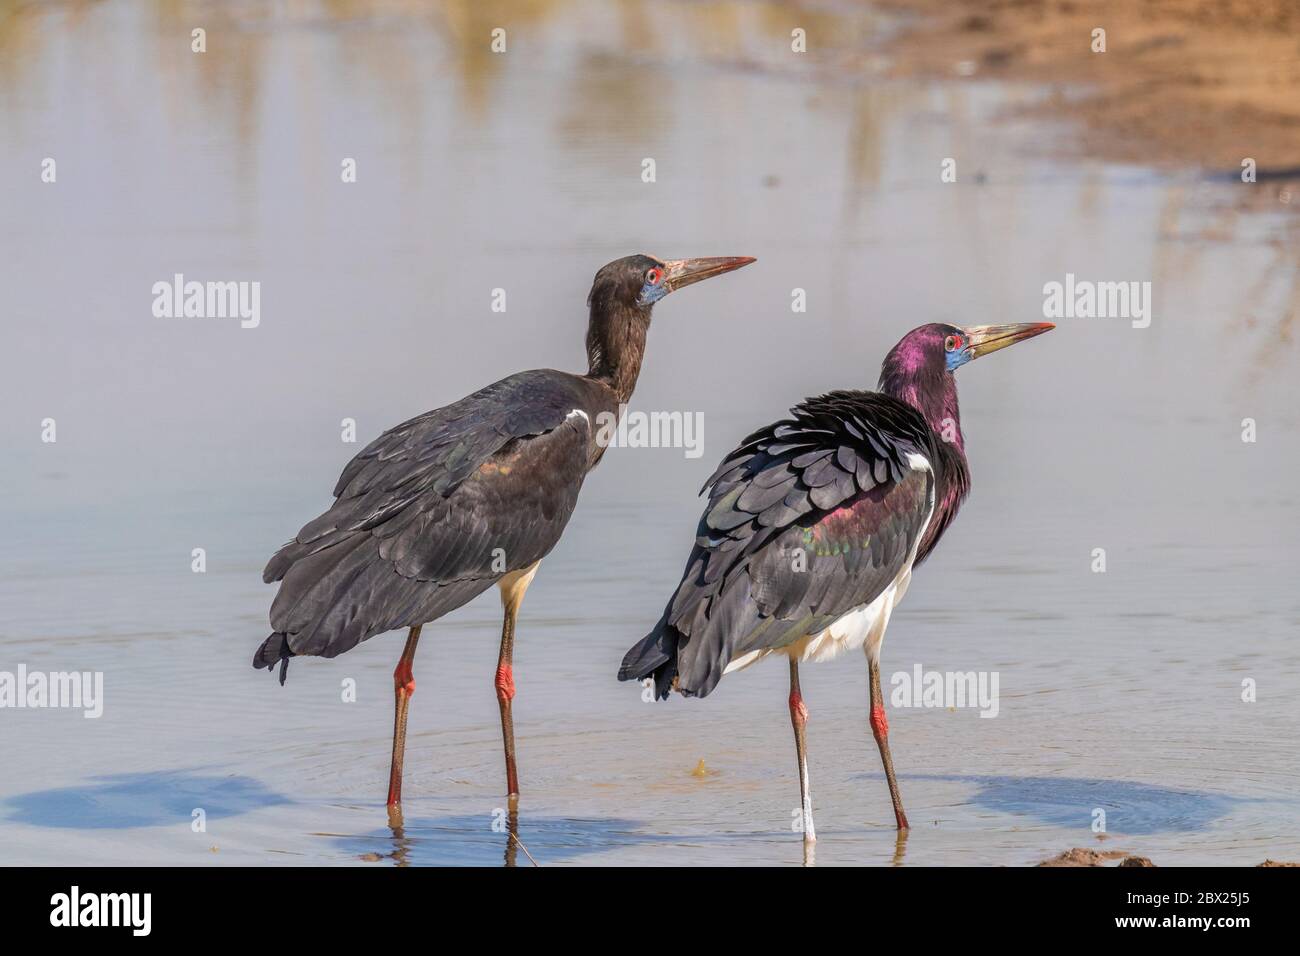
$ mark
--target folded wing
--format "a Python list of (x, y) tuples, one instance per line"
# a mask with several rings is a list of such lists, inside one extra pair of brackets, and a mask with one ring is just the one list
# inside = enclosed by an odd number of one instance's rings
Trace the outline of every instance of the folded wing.
[(626, 679), (653, 673), (663, 694), (674, 676), (682, 693), (700, 697), (710, 692), (731, 662), (754, 652), (777, 649), (821, 630), (852, 609), (871, 603), (909, 565), (934, 506), (931, 434), (923, 419), (911, 407), (887, 396), (866, 392), (835, 392), (796, 406), (790, 418), (754, 433), (725, 460), (706, 485), (709, 498), (685, 572), (656, 629), (630, 652), (620, 675)]
[(455, 403), (413, 419), (382, 434), (346, 466), (335, 489), (337, 501), (272, 558), (263, 574), (266, 581), (283, 581), (271, 610), (272, 635), (255, 656), (255, 665), (268, 666), (285, 652), (333, 657), (376, 633), (429, 621), (466, 602), (509, 572), (527, 567), (551, 551), (569, 519), (589, 465), (591, 422), (581, 403), (589, 399), (574, 376), (542, 369), (511, 376)]

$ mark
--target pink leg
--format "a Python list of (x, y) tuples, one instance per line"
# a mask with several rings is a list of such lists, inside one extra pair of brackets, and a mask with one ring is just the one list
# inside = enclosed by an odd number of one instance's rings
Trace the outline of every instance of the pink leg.
[(411, 627), (404, 650), (394, 672), (395, 698), (395, 718), (390, 783), (387, 802), (388, 807), (396, 807), (400, 805), (405, 742), (409, 701), (415, 690), (415, 682), (413, 674), (413, 659), (420, 634), (421, 626)]
[(512, 714), (512, 701), (515, 695), (512, 660), (515, 619), (514, 609), (507, 606), (498, 666), (494, 681), (501, 719), (506, 767), (508, 798), (512, 805), (517, 803), (519, 792)]
[(880, 752), (895, 813), (897, 828), (902, 831), (910, 828), (904, 812), (894, 770), (888, 739), (888, 724), (883, 705), (878, 660), (869, 655), (870, 689), (871, 706), (870, 721), (871, 727)]
[(808, 844), (816, 840), (812, 811), (809, 777), (806, 758), (806, 740), (805, 731), (808, 715), (808, 711), (801, 695), (799, 682), (798, 663), (792, 656), (790, 660), (790, 684), (789, 705), (796, 746), (801, 794), (801, 809), (804, 839)]

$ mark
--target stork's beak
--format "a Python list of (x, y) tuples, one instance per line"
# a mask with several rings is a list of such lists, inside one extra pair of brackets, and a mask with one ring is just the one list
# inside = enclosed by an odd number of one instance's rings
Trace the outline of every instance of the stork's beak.
[(964, 330), (968, 338), (967, 349), (973, 358), (978, 358), (1054, 329), (1054, 323), (1042, 323), (1008, 324), (969, 327)]
[(756, 261), (754, 257), (719, 257), (673, 260), (665, 262), (665, 287), (670, 292), (709, 278), (730, 272)]

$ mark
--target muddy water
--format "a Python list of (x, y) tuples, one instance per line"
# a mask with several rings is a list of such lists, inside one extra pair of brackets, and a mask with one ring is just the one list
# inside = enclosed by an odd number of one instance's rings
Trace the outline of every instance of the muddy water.
[[(499, 730), (492, 681), (500, 612), (490, 595), (425, 630), (408, 742), (405, 829), (391, 832), (382, 809), (398, 635), (378, 637), (336, 661), (295, 661), (286, 688), (248, 667), (273, 593), (258, 577), (266, 556), (320, 509), (354, 446), (340, 442), (340, 421), (355, 418), (360, 439), (520, 367), (581, 367), (585, 293), (596, 266), (625, 253), (757, 255), (758, 265), (660, 304), (635, 406), (704, 414), (704, 451), (617, 449), (588, 481), (576, 518), (528, 592), (516, 654), (522, 841), (540, 864), (803, 863), (784, 666), (769, 663), (727, 678), (710, 699), (653, 705), (612, 679), (623, 650), (657, 617), (692, 539), (699, 483), (738, 438), (808, 392), (873, 384), (883, 352), (914, 324), (1040, 320), (1045, 283), (1066, 278), (1152, 281), (1153, 320), (1063, 318), (1053, 334), (959, 372), (974, 495), (935, 557), (919, 571), (885, 641), (883, 669), (997, 672), (1000, 709), (894, 708), (889, 715), (901, 787), (914, 829), (900, 845), (866, 719), (866, 663), (856, 654), (804, 670), (819, 864), (1030, 864), (1074, 845), (1129, 850), (1168, 865), (1300, 857), (1297, 470), (1290, 218), (1240, 209), (1233, 186), (1060, 158), (1053, 127), (997, 121), (1037, 91), (976, 84), (902, 84), (883, 80), (890, 22), (850, 5), (528, 3), (346, 4), (70, 4), (25, 8), (0, 23), (0, 285), (6, 292), (0, 567), (0, 669), (103, 671), (103, 717), (68, 710), (0, 709), (0, 863), (499, 863), (505, 858)], [(151, 286), (180, 272), (193, 279), (261, 281), (261, 324), (154, 318)], [(486, 52), (492, 27), (507, 27), (508, 53)], [(788, 53), (792, 27), (808, 30), (810, 53)], [(188, 51), (196, 24), (207, 28), (207, 54)], [(940, 162), (956, 158), (958, 182), (940, 183)], [(57, 183), (39, 182), (44, 157), (57, 159)], [(57, 443), (39, 441), (44, 418), (56, 419)], [(792, 289), (806, 290), (807, 313), (791, 313)], [(347, 157), (357, 159), (357, 183), (339, 181)], [(206, 549), (206, 573), (191, 572), (192, 549)], [(490, 311), (494, 288), (507, 290), (507, 312)], [(643, 158), (655, 159), (657, 182), (641, 181)]]

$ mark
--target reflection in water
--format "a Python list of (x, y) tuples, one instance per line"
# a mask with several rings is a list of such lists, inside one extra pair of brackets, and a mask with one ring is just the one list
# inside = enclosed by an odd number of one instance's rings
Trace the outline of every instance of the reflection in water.
[[(192, 0), (129, 4), (74, 1), (54, 4), (6, 4), (0, 17), (0, 95), (11, 105), (5, 127), (21, 133), (28, 118), (14, 105), (31, 105), (33, 93), (47, 84), (52, 40), (82, 48), (97, 73), (125, 60), (148, 58), (165, 81), (156, 84), (167, 121), (204, 146), (215, 140), (238, 145), (232, 168), (240, 219), (258, 217), (255, 169), (272, 125), (283, 126), (304, 159), (329, 153), (349, 140), (339, 103), (381, 112), (400, 132), (399, 171), (407, 188), (415, 191), (443, 158), (429, 150), (463, 137), (440, 106), (449, 76), (460, 117), (485, 128), (510, 105), (493, 97), (512, 69), (523, 69), (567, 83), (553, 119), (553, 145), (579, 167), (594, 161), (621, 178), (631, 149), (637, 157), (661, 152), (678, 119), (679, 104), (696, 96), (699, 68), (735, 71), (806, 87), (802, 110), (821, 114), (835, 98), (845, 172), (837, 222), (833, 301), (838, 309), (852, 309), (855, 291), (844, 277), (864, 220), (890, 175), (884, 130), (902, 116), (943, 117), (953, 131), (948, 152), (979, 157), (973, 138), (988, 122), (970, 89), (880, 82), (886, 41), (896, 32), (895, 21), (868, 8), (777, 3), (628, 1), (611, 7), (575, 0), (450, 0), (431, 6), (417, 0), (303, 0), (277, 5), (246, 1), (215, 6)], [(1166, 190), (1157, 230), (1162, 237), (1194, 235), (1193, 241), (1162, 242), (1154, 251), (1157, 284), (1176, 284), (1194, 271), (1212, 243), (1231, 241), (1243, 232), (1270, 249), (1266, 259), (1253, 255), (1253, 280), (1232, 305), (1232, 315), (1258, 344), (1248, 376), (1253, 382), (1294, 356), (1300, 312), (1300, 183), (1265, 180), (1228, 202), (1208, 202), (1211, 192), (1176, 181)], [(986, 230), (969, 189), (957, 189), (958, 226), (979, 249)], [(1080, 210), (1090, 214), (1104, 198), (1102, 180), (1086, 172)], [(1282, 214), (1266, 236), (1240, 216), (1245, 208)], [(789, 49), (791, 23), (805, 30), (818, 55), (794, 56)], [(201, 21), (214, 43), (207, 54), (191, 53), (189, 33)], [(317, 190), (330, 187), (329, 173), (307, 162), (300, 172)], [(761, 121), (749, 99), (715, 105)], [(929, 162), (903, 174), (913, 183), (937, 178)], [(507, 53), (492, 52), (492, 30), (507, 29)], [(985, 174), (987, 155), (963, 172), (973, 183)], [(1030, 103), (1040, 94), (1016, 89), (1005, 97), (1012, 103)]]
[(508, 824), (505, 855), (505, 867), (516, 867), (518, 853), (521, 849), (529, 861), (534, 867), (539, 865), (518, 836), (518, 828), (519, 816), (516, 803), (512, 802), (508, 814)]
[[(508, 867), (570, 861), (619, 847), (668, 843), (677, 838), (641, 835), (635, 832), (639, 824), (621, 819), (588, 820), (539, 816), (524, 818), (522, 828), (518, 810), (507, 814), (504, 832), (494, 825), (492, 816), (420, 818), (401, 821), (380, 833), (351, 837), (323, 834), (341, 845), (348, 855), (369, 862), (391, 861), (395, 866), (428, 865), (490, 865), (501, 862)], [(373, 848), (381, 843), (389, 849), (381, 853)]]
[[(481, 119), (488, 109), (491, 98), (491, 82), (502, 70), (503, 57), (538, 47), (539, 31), (548, 19), (570, 6), (568, 0), (450, 0), (435, 7), (436, 29), (447, 38), (447, 47), (460, 79), (462, 103), (470, 115)], [(491, 39), (495, 29), (505, 29), (506, 53), (492, 52)], [(423, 12), (426, 4), (412, 4), (413, 8)]]
[(1254, 343), (1238, 376), (1250, 395), (1267, 378), (1294, 360), (1300, 341), (1296, 330), (1300, 319), (1300, 216), (1300, 177), (1279, 183), (1267, 178), (1242, 189), (1224, 188), (1218, 176), (1176, 180), (1165, 190), (1157, 232), (1164, 241), (1155, 246), (1155, 285), (1170, 287), (1199, 272), (1208, 260), (1221, 252), (1223, 244), (1237, 242), (1249, 252), (1249, 270), (1243, 274), (1243, 283), (1224, 313), (1223, 333)]
[[(411, 865), (411, 854), (413, 842), (406, 832), (403, 812), (400, 806), (389, 806), (387, 810), (388, 814), (388, 824), (392, 834), (393, 850), (385, 854), (370, 853), (362, 854), (359, 858), (367, 862), (377, 862), (384, 859), (392, 860), (396, 867), (405, 867)], [(506, 867), (516, 867), (518, 860), (518, 854), (521, 849), (533, 866), (539, 865), (518, 837), (519, 816), (517, 806), (512, 802), (506, 816), (504, 863)]]
[(906, 829), (897, 831), (894, 854), (891, 861), (891, 865), (900, 866), (903, 864), (905, 856), (906, 846), (910, 830)]
[(386, 854), (370, 853), (361, 855), (360, 859), (367, 862), (378, 862), (384, 859), (392, 860), (396, 867), (405, 867), (410, 866), (411, 841), (406, 835), (400, 807), (389, 807), (389, 825), (392, 835), (392, 850)]

